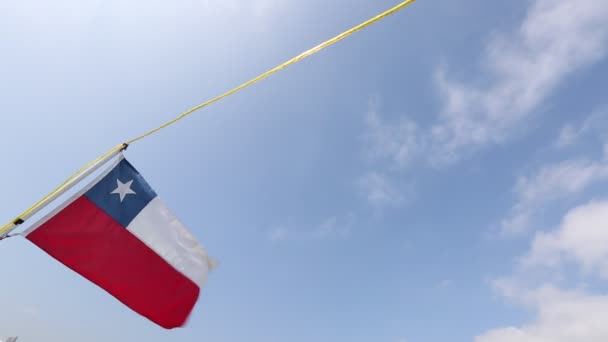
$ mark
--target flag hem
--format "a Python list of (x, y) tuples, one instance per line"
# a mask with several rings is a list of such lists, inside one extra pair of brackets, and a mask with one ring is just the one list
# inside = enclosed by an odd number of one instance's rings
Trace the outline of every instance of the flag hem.
[(26, 236), (38, 228), (54, 216), (64, 209), (89, 190), (111, 171), (125, 158), (121, 152), (117, 159), (107, 164), (107, 168), (100, 174), (94, 178), (89, 181), (82, 189), (78, 191), (48, 213), (39, 219), (33, 222), (30, 227), (21, 232), (21, 236)]

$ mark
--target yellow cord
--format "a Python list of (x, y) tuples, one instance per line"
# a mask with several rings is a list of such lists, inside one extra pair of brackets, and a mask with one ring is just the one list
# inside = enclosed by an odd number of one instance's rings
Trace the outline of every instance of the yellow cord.
[(98, 162), (114, 152), (118, 151), (125, 148), (127, 146), (125, 144), (121, 144), (114, 147), (110, 150), (92, 161), (88, 163), (73, 174), (69, 177), (55, 189), (50, 193), (45, 196), (29, 208), (22, 213), (16, 218), (10, 222), (4, 225), (0, 230), (0, 238), (3, 237), (5, 231), (6, 231), (17, 225), (16, 222), (27, 216), (39, 208), (44, 202), (60, 193), (72, 180)]
[[(401, 3), (386, 11), (344, 32), (312, 48), (268, 71), (214, 98), (192, 108), (160, 126), (126, 142), (127, 145), (131, 144), (155, 133), (168, 126), (173, 124), (196, 111), (216, 102), (268, 77), (273, 74), (314, 54), (329, 46), (334, 44), (362, 29), (400, 10), (414, 2), (416, 0), (406, 0)], [(58, 187), (39, 201), (22, 213), (14, 220), (0, 228), (0, 238), (7, 231), (16, 226), (15, 222), (37, 210), (46, 201), (61, 192), (66, 186), (72, 180), (93, 165), (112, 153), (121, 149), (125, 148), (126, 144), (120, 144), (89, 163), (80, 169), (66, 180)]]
[(308, 57), (366, 27), (398, 11), (414, 2), (416, 0), (407, 0), (392, 8), (354, 27), (312, 48), (268, 71), (214, 98), (196, 106), (181, 114), (175, 118), (156, 128), (148, 132), (128, 141), (127, 144), (133, 143), (159, 131), (164, 128), (171, 125), (198, 110), (203, 108), (235, 93), (253, 84), (258, 82), (279, 71)]

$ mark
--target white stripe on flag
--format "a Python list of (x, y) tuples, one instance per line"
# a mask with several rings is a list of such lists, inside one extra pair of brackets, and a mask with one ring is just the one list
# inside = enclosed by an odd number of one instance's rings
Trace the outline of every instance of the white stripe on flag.
[(127, 228), (129, 231), (181, 273), (187, 277), (200, 287), (205, 283), (209, 267), (208, 257), (204, 249), (198, 242), (157, 196), (150, 202), (141, 211), (130, 223)]

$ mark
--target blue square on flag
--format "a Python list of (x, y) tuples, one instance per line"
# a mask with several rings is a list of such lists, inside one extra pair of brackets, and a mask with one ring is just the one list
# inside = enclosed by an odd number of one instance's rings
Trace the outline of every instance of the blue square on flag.
[(164, 328), (176, 328), (184, 325), (198, 298), (200, 290), (206, 280), (209, 267), (209, 260), (204, 249), (165, 205), (141, 175), (121, 154), (114, 163), (76, 194), (24, 232), (25, 237), (57, 260), (99, 286), (129, 307)]

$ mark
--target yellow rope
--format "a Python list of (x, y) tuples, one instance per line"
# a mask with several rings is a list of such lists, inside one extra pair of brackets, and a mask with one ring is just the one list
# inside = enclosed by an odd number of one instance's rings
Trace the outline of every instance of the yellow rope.
[(325, 48), (336, 43), (341, 40), (366, 27), (398, 11), (414, 2), (416, 0), (406, 0), (392, 8), (354, 27), (306, 51), (295, 57), (272, 69), (218, 96), (186, 111), (175, 118), (158, 127), (127, 142), (129, 144), (137, 141), (157, 132), (162, 129), (180, 120), (196, 111), (216, 102), (268, 77), (269, 76), (316, 53)]
[[(192, 108), (160, 126), (126, 142), (127, 145), (136, 142), (157, 132), (164, 128), (173, 124), (196, 111), (216, 102), (268, 77), (273, 74), (314, 54), (329, 46), (334, 44), (362, 29), (400, 10), (414, 2), (416, 0), (406, 0), (401, 3), (386, 11), (344, 32), (312, 48), (268, 71), (214, 98)], [(89, 163), (80, 169), (66, 180), (58, 187), (39, 201), (18, 216), (17, 218), (0, 228), (0, 238), (7, 231), (16, 226), (15, 222), (37, 210), (46, 201), (61, 192), (66, 186), (72, 180), (90, 167), (115, 151), (125, 148), (126, 144), (120, 144)]]
[(0, 237), (4, 236), (4, 232), (8, 230), (17, 225), (16, 222), (36, 210), (46, 201), (61, 192), (72, 180), (98, 162), (113, 153), (122, 149), (126, 148), (126, 144), (121, 144), (114, 147), (110, 150), (92, 161), (88, 163), (73, 174), (69, 177), (55, 189), (50, 193), (45, 196), (29, 208), (22, 213), (16, 218), (10, 222), (4, 225), (0, 230)]

